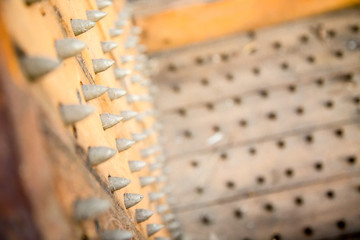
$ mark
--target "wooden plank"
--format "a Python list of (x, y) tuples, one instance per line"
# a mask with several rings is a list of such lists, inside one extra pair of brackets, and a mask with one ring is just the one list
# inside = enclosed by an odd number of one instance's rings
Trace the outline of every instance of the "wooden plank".
[(223, 0), (209, 3), (196, 4), (178, 9), (173, 9), (149, 16), (143, 16), (136, 19), (137, 23), (144, 29), (143, 34), (143, 41), (147, 46), (150, 52), (155, 52), (167, 50), (214, 39), (237, 33), (256, 29), (262, 27), (311, 15), (333, 10), (352, 5), (360, 2), (356, 0), (293, 0), (295, 1), (281, 0), (262, 1), (256, 0)]

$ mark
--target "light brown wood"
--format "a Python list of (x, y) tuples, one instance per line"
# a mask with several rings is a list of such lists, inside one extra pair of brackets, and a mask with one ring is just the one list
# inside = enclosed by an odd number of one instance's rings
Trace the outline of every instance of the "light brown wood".
[(150, 52), (157, 52), (215, 39), (240, 32), (253, 30), (258, 28), (307, 16), (333, 10), (352, 5), (360, 2), (357, 0), (295, 0), (291, 1), (285, 0), (223, 0), (209, 3), (201, 3), (179, 8), (172, 9), (151, 15), (138, 17), (135, 21), (144, 29), (143, 36), (143, 41), (148, 48)]

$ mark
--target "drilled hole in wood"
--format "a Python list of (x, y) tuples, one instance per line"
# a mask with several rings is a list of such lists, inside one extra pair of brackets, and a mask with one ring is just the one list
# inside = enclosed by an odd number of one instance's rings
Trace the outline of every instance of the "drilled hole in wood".
[(227, 73), (226, 75), (226, 79), (229, 81), (233, 81), (234, 77), (231, 73)]
[(196, 187), (195, 191), (199, 194), (202, 194), (204, 191), (203, 187)]
[(179, 93), (180, 91), (181, 90), (179, 85), (174, 85), (172, 88), (172, 89), (175, 93)]
[(182, 108), (181, 107), (178, 111), (178, 114), (183, 117), (185, 117), (187, 114), (186, 110)]
[(314, 232), (312, 228), (310, 227), (305, 227), (303, 230), (304, 235), (308, 237), (312, 236)]
[(280, 42), (279, 41), (275, 41), (272, 45), (272, 46), (275, 50), (279, 50), (282, 46)]
[(335, 50), (333, 53), (333, 54), (335, 57), (340, 59), (343, 58), (344, 54), (343, 51), (339, 50)]
[(303, 115), (304, 114), (304, 110), (303, 107), (299, 106), (297, 107), (296, 107), (295, 111), (297, 115)]
[(199, 56), (195, 58), (195, 63), (198, 65), (203, 65), (204, 63), (204, 58), (203, 58)]
[(177, 66), (175, 64), (171, 63), (168, 65), (168, 71), (172, 72), (176, 72), (177, 70)]
[(309, 37), (305, 34), (304, 34), (299, 37), (299, 41), (303, 44), (305, 44), (309, 42)]
[(254, 67), (252, 70), (252, 73), (255, 75), (259, 75), (260, 73), (260, 69), (258, 67)]
[(72, 126), (73, 134), (74, 138), (77, 139), (78, 138), (77, 129), (74, 125)]
[(289, 85), (287, 88), (289, 92), (293, 93), (296, 92), (296, 88), (297, 89), (295, 85)]
[(252, 40), (254, 40), (256, 37), (256, 32), (252, 30), (251, 30), (247, 32), (247, 36)]
[(347, 157), (346, 156), (346, 160), (349, 165), (354, 165), (355, 164), (357, 160), (356, 156), (352, 155), (351, 155)]
[(192, 135), (191, 131), (187, 130), (186, 131), (185, 129), (183, 133), (184, 137), (188, 138), (192, 138), (193, 135)]
[(226, 160), (228, 157), (226, 153), (224, 152), (220, 154), (220, 159), (222, 160)]
[(234, 189), (235, 187), (235, 183), (232, 181), (227, 181), (226, 183), (226, 187), (229, 189)]
[(324, 102), (324, 106), (329, 109), (332, 109), (334, 105), (334, 102), (332, 100), (328, 100)]
[(324, 84), (324, 79), (320, 78), (319, 78), (315, 80), (315, 82), (318, 87), (322, 87)]
[(328, 199), (334, 199), (335, 198), (335, 194), (333, 190), (328, 190), (325, 194)]
[(200, 81), (203, 86), (208, 86), (209, 84), (209, 80), (206, 78), (202, 78), (201, 81)]
[(212, 129), (213, 129), (214, 132), (219, 132), (220, 131), (220, 127), (218, 125), (214, 125)]
[(208, 217), (210, 216), (205, 215), (201, 217), (201, 221), (203, 224), (204, 225), (211, 225), (212, 224), (212, 220)]
[(310, 55), (306, 57), (306, 61), (310, 64), (311, 64), (315, 63), (315, 57), (311, 55)]
[(211, 103), (207, 103), (206, 106), (206, 108), (210, 111), (214, 110), (214, 105)]
[(265, 178), (263, 176), (259, 176), (256, 178), (256, 182), (260, 185), (264, 184), (265, 182)]
[(272, 240), (281, 240), (282, 239), (280, 234), (275, 234), (269, 239)]
[(222, 53), (220, 56), (222, 61), (225, 62), (227, 62), (229, 59), (229, 55), (226, 53)]
[(270, 203), (266, 203), (264, 206), (264, 210), (268, 212), (273, 212), (274, 210), (274, 208), (272, 204)]
[(296, 197), (295, 197), (294, 201), (295, 205), (300, 206), (302, 206), (304, 203), (304, 201), (302, 197), (298, 196)]
[(239, 105), (241, 104), (241, 98), (239, 97), (234, 97), (233, 100), (234, 104)]
[(343, 74), (339, 75), (339, 79), (344, 82), (346, 83), (350, 83), (353, 82), (353, 74), (351, 73), (345, 73), (347, 74)]
[(357, 192), (360, 193), (360, 186), (359, 184), (356, 188)]
[(306, 143), (310, 144), (313, 143), (314, 139), (312, 135), (308, 134), (309, 135), (306, 135), (304, 139)]
[(267, 98), (269, 95), (267, 90), (259, 90), (259, 95), (263, 98)]
[(336, 223), (337, 228), (340, 230), (345, 230), (346, 226), (346, 224), (345, 220), (341, 219), (342, 220), (338, 220)]
[(196, 168), (197, 166), (198, 168), (199, 163), (198, 165), (198, 161), (192, 160), (194, 161), (190, 161), (192, 162), (190, 163), (192, 167)]
[(342, 138), (344, 136), (344, 132), (343, 129), (339, 128), (340, 129), (335, 129), (334, 132), (335, 136), (339, 138)]
[(267, 114), (267, 118), (270, 120), (276, 120), (277, 118), (277, 114), (274, 112), (270, 112)]
[(89, 238), (85, 233), (81, 236), (81, 240), (89, 240)]
[(317, 171), (321, 171), (323, 169), (323, 165), (321, 161), (320, 163), (319, 161), (315, 163), (314, 166), (315, 170)]
[(234, 217), (237, 219), (241, 219), (243, 216), (243, 214), (241, 210), (239, 209), (235, 209), (234, 212)]
[(242, 127), (246, 127), (247, 125), (247, 121), (243, 119), (239, 120), (239, 125)]
[(285, 71), (286, 70), (289, 68), (289, 64), (286, 62), (284, 62), (280, 64), (280, 68)]
[(289, 168), (285, 170), (285, 175), (289, 178), (293, 177), (294, 173), (294, 171), (290, 168)]
[(248, 151), (250, 155), (255, 155), (257, 152), (256, 148), (252, 147), (250, 147)]
[(327, 37), (332, 38), (336, 37), (337, 34), (335, 30), (331, 29), (328, 29), (326, 32)]
[(278, 140), (280, 141), (276, 141), (278, 142), (276, 143), (278, 147), (278, 148), (282, 149), (285, 148), (285, 141), (283, 140)]
[(356, 24), (351, 25), (349, 26), (349, 30), (353, 33), (358, 33), (359, 31), (359, 26)]
[(360, 102), (360, 97), (359, 96), (355, 96), (355, 98), (354, 96), (352, 100), (355, 105), (358, 105)]

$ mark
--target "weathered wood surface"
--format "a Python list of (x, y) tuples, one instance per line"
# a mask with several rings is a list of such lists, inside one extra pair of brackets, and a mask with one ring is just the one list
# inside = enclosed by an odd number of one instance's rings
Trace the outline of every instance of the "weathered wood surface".
[[(31, 56), (43, 56), (57, 59), (53, 41), (67, 37), (74, 37), (70, 23), (70, 19), (86, 19), (86, 10), (97, 9), (95, 1), (43, 1), (28, 5), (23, 1), (1, 1), (1, 84), (1, 126), (5, 130), (1, 132), (1, 170), (12, 174), (10, 179), (6, 174), (1, 176), (1, 192), (4, 200), (1, 204), (1, 239), (8, 239), (30, 239), (97, 239), (100, 232), (109, 229), (126, 229), (134, 232), (134, 239), (147, 239), (146, 223), (162, 223), (161, 216), (154, 214), (148, 221), (138, 224), (135, 220), (135, 209), (142, 208), (151, 209), (155, 212), (156, 203), (149, 203), (148, 192), (161, 190), (165, 184), (162, 183), (144, 188), (140, 187), (138, 176), (151, 175), (147, 167), (134, 175), (129, 171), (128, 160), (141, 160), (140, 150), (157, 143), (157, 133), (143, 141), (136, 143), (133, 148), (118, 154), (108, 161), (96, 167), (90, 167), (87, 161), (87, 150), (89, 146), (106, 146), (116, 148), (115, 139), (120, 137), (131, 138), (131, 133), (138, 133), (153, 127), (155, 120), (151, 115), (139, 123), (134, 119), (104, 131), (99, 117), (101, 113), (118, 113), (124, 110), (133, 110), (141, 112), (152, 107), (151, 103), (139, 103), (127, 104), (125, 97), (111, 102), (107, 94), (86, 103), (96, 106), (96, 111), (89, 117), (78, 123), (74, 127), (64, 127), (58, 109), (60, 104), (74, 104), (84, 102), (80, 88), (81, 84), (99, 84), (111, 87), (126, 88), (129, 94), (148, 93), (147, 89), (137, 84), (130, 84), (129, 79), (122, 82), (115, 80), (113, 70), (114, 66), (106, 71), (95, 75), (90, 61), (95, 58), (107, 58), (116, 60), (116, 66), (132, 69), (132, 63), (124, 65), (120, 62), (120, 56), (126, 54), (137, 55), (137, 49), (125, 50), (123, 46), (132, 24), (125, 25), (125, 32), (121, 37), (110, 38), (108, 28), (113, 27), (117, 14), (123, 7), (122, 1), (114, 1), (112, 6), (103, 10), (109, 13), (105, 18), (99, 21), (94, 28), (76, 38), (83, 40), (88, 46), (79, 56), (67, 59), (55, 70), (35, 81), (27, 80), (20, 69), (16, 52)], [(76, 222), (73, 217), (73, 207), (76, 200), (95, 196), (110, 199), (113, 205), (110, 211), (91, 221)], [(108, 186), (108, 175), (131, 179), (131, 185), (112, 194)], [(143, 193), (144, 199), (137, 206), (125, 211), (123, 193)], [(103, 54), (100, 42), (105, 40), (115, 41), (120, 45), (110, 53)], [(165, 228), (153, 237), (168, 235)], [(152, 162), (155, 157), (148, 157), (145, 161)], [(160, 175), (158, 170), (154, 175)]]
[[(256, 31), (251, 34), (243, 34), (220, 40), (156, 55), (160, 67), (156, 82), (159, 89), (156, 102), (163, 122), (163, 141), (169, 157), (169, 181), (173, 184), (172, 201), (188, 238), (198, 239), (258, 239), (341, 239), (348, 235), (359, 239), (360, 226), (358, 221), (360, 196), (359, 191), (359, 146), (360, 142), (359, 119), (359, 55), (360, 31), (358, 22), (359, 8), (352, 8)], [(271, 213), (263, 207), (269, 201), (275, 209)], [(314, 233), (310, 236), (304, 235), (304, 230), (308, 225)], [(328, 190), (333, 190), (336, 197), (331, 199), (325, 195)], [(299, 206), (294, 202), (297, 196), (302, 197), (303, 205)], [(335, 222), (344, 220), (344, 225), (337, 226)]]

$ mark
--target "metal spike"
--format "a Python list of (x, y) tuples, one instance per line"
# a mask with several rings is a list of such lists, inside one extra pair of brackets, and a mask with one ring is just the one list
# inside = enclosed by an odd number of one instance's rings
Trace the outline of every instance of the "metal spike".
[(48, 73), (53, 70), (61, 64), (58, 60), (44, 57), (23, 57), (21, 60), (21, 64), (27, 76), (31, 78), (35, 78), (40, 77)]
[(98, 147), (89, 147), (88, 152), (88, 159), (91, 165), (94, 166), (106, 161), (113, 157), (116, 154), (116, 150), (112, 148), (100, 146)]
[(107, 113), (103, 113), (105, 114), (101, 114), (100, 116), (103, 128), (105, 130), (112, 127), (120, 122), (123, 118), (120, 116), (115, 114)]
[(63, 39), (57, 40), (55, 42), (55, 47), (58, 55), (60, 59), (64, 59), (75, 56), (75, 55), (79, 54), (82, 50), (86, 48), (87, 44), (84, 42), (80, 40), (73, 38), (67, 38)]
[(169, 206), (165, 204), (160, 204), (156, 206), (156, 209), (158, 213), (163, 213), (169, 210)]
[(161, 192), (151, 192), (147, 195), (149, 195), (150, 202), (153, 202), (158, 200), (165, 196), (165, 193)]
[(109, 187), (111, 191), (112, 192), (116, 191), (127, 186), (131, 181), (129, 179), (118, 177), (108, 177), (109, 185)]
[(153, 98), (149, 95), (127, 95), (126, 99), (129, 104), (136, 102), (143, 101), (152, 102), (153, 100)]
[(155, 237), (155, 240), (170, 240), (170, 238), (166, 237)]
[(166, 182), (168, 179), (168, 177), (164, 175), (160, 175), (159, 177), (158, 175), (156, 181), (159, 182)]
[(180, 228), (180, 223), (176, 221), (169, 223), (167, 226), (168, 229), (172, 231), (176, 230)]
[(118, 88), (109, 88), (107, 92), (108, 92), (108, 97), (109, 95), (110, 100), (114, 100), (119, 98), (127, 94), (126, 90)]
[(87, 101), (91, 100), (100, 96), (105, 93), (108, 89), (107, 87), (99, 85), (95, 85), (87, 84), (81, 86), (84, 98)]
[(111, 67), (115, 62), (114, 60), (108, 59), (92, 59), (93, 67), (95, 74), (99, 73), (100, 72), (104, 71)]
[(164, 155), (160, 155), (156, 157), (156, 161), (164, 163), (162, 162), (166, 162), (166, 157)]
[(134, 193), (125, 193), (124, 196), (124, 202), (126, 209), (127, 209), (139, 203), (144, 197), (143, 195)]
[(123, 118), (123, 120), (121, 121), (125, 122), (137, 116), (138, 113), (136, 111), (132, 111), (128, 110), (130, 111), (122, 111), (120, 112), (120, 116), (124, 117)]
[(137, 142), (141, 141), (147, 138), (147, 134), (143, 133), (135, 133), (131, 134), (133, 140)]
[(140, 223), (145, 221), (151, 217), (154, 213), (154, 212), (148, 209), (136, 209), (136, 214), (135, 212), (136, 218), (137, 223)]
[(131, 73), (131, 70), (122, 68), (115, 68), (114, 70), (114, 74), (116, 79), (120, 80)]
[(141, 34), (142, 30), (142, 28), (138, 26), (133, 26), (131, 29), (131, 33), (137, 35)]
[(144, 79), (139, 75), (134, 75), (130, 77), (130, 81), (133, 83), (138, 83), (142, 81)]
[(88, 105), (75, 104), (73, 105), (60, 105), (60, 108), (59, 108), (63, 122), (68, 125), (69, 124), (73, 124), (85, 118), (95, 111), (95, 107)]
[(116, 37), (122, 34), (123, 34), (124, 30), (122, 29), (115, 28), (111, 28), (110, 30), (109, 28), (109, 33), (110, 37)]
[(72, 29), (75, 35), (76, 36), (77, 36), (85, 32), (94, 27), (96, 23), (90, 20), (80, 19), (72, 19), (71, 22)]
[(121, 58), (122, 63), (124, 64), (128, 62), (136, 60), (134, 59), (136, 58), (132, 55), (122, 55)]
[(177, 230), (178, 231), (172, 231), (171, 235), (173, 239), (176, 239), (182, 235), (181, 231)]
[(164, 226), (160, 224), (147, 224), (147, 234), (149, 237), (153, 235), (162, 229)]
[(101, 9), (105, 9), (104, 8), (109, 6), (112, 5), (112, 1), (108, 0), (96, 0), (97, 7), (101, 10)]
[(141, 187), (144, 187), (149, 185), (155, 182), (156, 181), (156, 177), (150, 176), (144, 176), (139, 178)]
[(118, 230), (105, 230), (104, 232), (100, 233), (100, 238), (103, 240), (130, 240), (132, 237), (133, 239), (133, 233), (129, 231), (125, 230), (120, 230), (120, 229)]
[(138, 48), (139, 52), (143, 53), (144, 52), (148, 49), (147, 48), (145, 45), (141, 44), (137, 46), (139, 47)]
[(112, 203), (108, 200), (106, 199), (102, 199), (96, 197), (83, 200), (79, 200), (75, 202), (74, 207), (74, 215), (77, 220), (83, 220), (93, 218), (106, 211), (110, 208), (111, 204)]
[(102, 41), (101, 44), (102, 49), (104, 53), (110, 52), (111, 51), (117, 47), (119, 45), (115, 42), (111, 41)]
[(152, 163), (148, 165), (149, 171), (154, 171), (158, 169), (162, 168), (162, 163), (158, 162), (154, 162), (156, 163)]
[(97, 10), (87, 10), (86, 13), (88, 20), (92, 20), (90, 21), (96, 22), (100, 20), (106, 16), (107, 14), (108, 13), (103, 11)]
[(121, 19), (116, 20), (115, 22), (115, 26), (118, 28), (123, 28), (128, 22), (128, 20), (120, 18)]
[(141, 156), (144, 158), (146, 158), (162, 150), (162, 147), (159, 145), (156, 145), (149, 147), (145, 149), (141, 150)]
[(154, 111), (152, 110), (148, 110), (143, 112), (142, 112), (137, 115), (136, 119), (137, 121), (141, 121), (145, 119), (146, 117), (154, 114)]
[(129, 139), (123, 138), (117, 138), (116, 140), (116, 144), (118, 151), (119, 152), (129, 149), (134, 143), (135, 145), (135, 141)]
[(146, 162), (138, 160), (131, 160), (128, 162), (129, 166), (131, 172), (135, 172), (139, 171), (145, 167), (146, 166)]
[(163, 221), (166, 222), (170, 222), (174, 220), (175, 220), (176, 216), (172, 213), (168, 213), (168, 214), (163, 215)]

